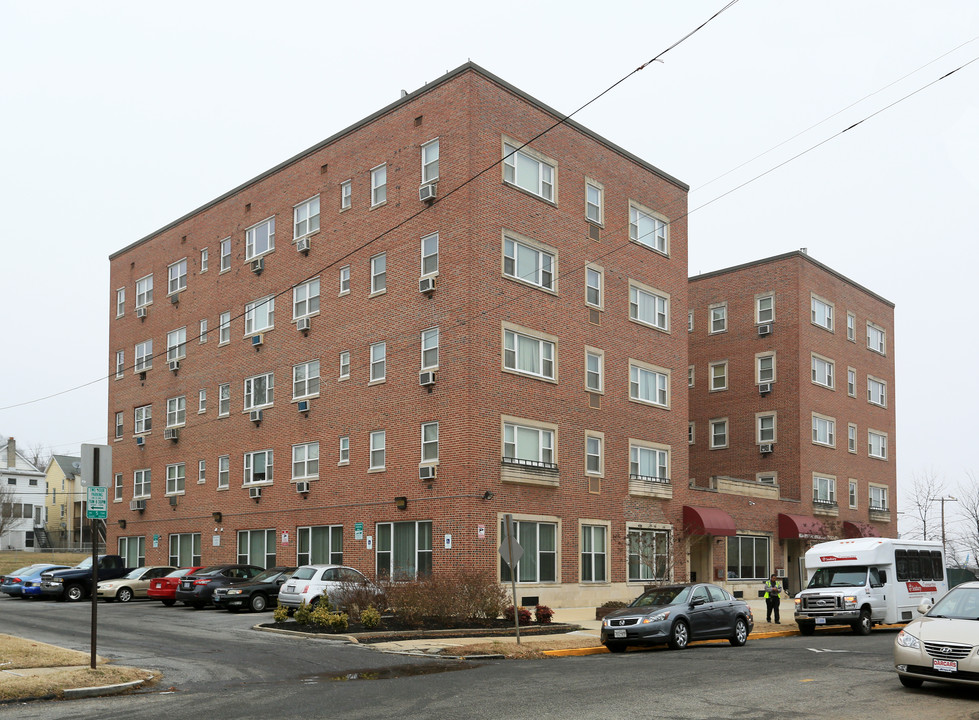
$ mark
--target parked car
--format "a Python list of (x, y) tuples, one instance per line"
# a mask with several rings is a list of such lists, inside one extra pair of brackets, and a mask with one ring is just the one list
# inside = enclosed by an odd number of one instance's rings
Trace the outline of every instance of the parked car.
[(0, 592), (4, 593), (12, 597), (16, 596), (24, 597), (23, 590), (25, 582), (36, 580), (39, 586), (41, 572), (64, 569), (69, 566), (49, 564), (41, 564), (34, 564), (20, 568), (4, 576), (0, 577)]
[(725, 637), (734, 646), (743, 646), (753, 627), (753, 615), (746, 601), (734, 598), (728, 591), (712, 584), (685, 584), (653, 588), (645, 592), (626, 607), (612, 612), (604, 618), (601, 630), (601, 641), (610, 652), (622, 652), (630, 645), (668, 644), (671, 649), (684, 649), (690, 641)]
[(150, 585), (147, 591), (147, 598), (161, 600), (165, 606), (172, 606), (176, 603), (175, 594), (181, 578), (202, 569), (204, 566), (193, 566), (175, 570), (161, 578), (156, 578), (150, 581)]
[[(74, 567), (63, 570), (49, 571), (42, 574), (41, 591), (42, 595), (65, 601), (76, 602), (88, 597), (93, 590), (93, 559), (90, 555)], [(126, 565), (126, 559), (118, 555), (100, 555), (97, 559), (95, 582), (123, 577), (135, 568)]]
[(176, 569), (171, 566), (147, 566), (137, 568), (123, 577), (118, 579), (101, 581), (97, 584), (96, 593), (98, 598), (110, 602), (117, 600), (123, 603), (131, 601), (135, 597), (147, 597), (147, 593), (151, 579), (160, 578)]
[(363, 589), (372, 594), (379, 594), (380, 590), (361, 573), (353, 568), (332, 564), (308, 565), (299, 567), (280, 589), (278, 600), (279, 604), (292, 610), (297, 609), (304, 602), (308, 605), (314, 604), (323, 596), (327, 596), (334, 605), (340, 604), (338, 595), (349, 590)]
[(253, 578), (262, 572), (263, 568), (257, 566), (240, 564), (221, 565), (209, 566), (181, 578), (175, 594), (175, 599), (196, 609), (202, 609), (211, 602), (214, 590), (219, 587), (243, 583)]
[(260, 612), (266, 610), (270, 604), (274, 605), (279, 593), (281, 585), (298, 569), (294, 566), (290, 567), (278, 566), (266, 570), (247, 582), (227, 587), (217, 587), (213, 592), (212, 601), (216, 608), (223, 608), (235, 612), (242, 609), (247, 609), (253, 612)]
[(967, 582), (954, 587), (932, 606), (927, 601), (920, 604), (917, 611), (922, 614), (908, 623), (895, 639), (894, 650), (894, 664), (902, 685), (909, 688), (920, 688), (924, 681), (979, 686), (979, 657), (976, 652), (979, 647), (979, 582)]

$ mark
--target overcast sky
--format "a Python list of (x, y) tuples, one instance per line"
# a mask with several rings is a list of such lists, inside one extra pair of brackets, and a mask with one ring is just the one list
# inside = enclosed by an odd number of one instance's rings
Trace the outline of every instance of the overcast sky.
[[(3, 210), (0, 360), (0, 433), (71, 455), (82, 442), (106, 442), (110, 254), (364, 117), (470, 59), (561, 112), (570, 112), (688, 33), (722, 7), (727, 0), (412, 2), (84, 2), (0, 0), (0, 202)], [(899, 488), (923, 472), (942, 476), (953, 490), (979, 462), (971, 453), (977, 385), (976, 338), (963, 322), (975, 307), (979, 181), (979, 62), (934, 82), (979, 55), (979, 4), (972, 0), (798, 0), (741, 0), (700, 32), (575, 117), (579, 122), (690, 185), (690, 275), (807, 247), (811, 256), (896, 303), (897, 447)], [(86, 388), (17, 406), (88, 383)]]

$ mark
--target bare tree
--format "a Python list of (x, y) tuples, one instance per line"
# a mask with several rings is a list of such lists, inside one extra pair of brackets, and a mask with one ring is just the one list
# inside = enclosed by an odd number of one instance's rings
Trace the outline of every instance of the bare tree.
[(931, 539), (940, 539), (941, 529), (938, 522), (934, 517), (937, 510), (934, 500), (946, 494), (945, 480), (932, 471), (913, 473), (910, 491), (904, 494), (904, 514), (909, 520), (911, 528), (905, 535), (910, 538)]
[(24, 454), (27, 460), (40, 470), (45, 471), (51, 458), (50, 450), (44, 446), (39, 442), (35, 442), (27, 448)]
[[(960, 530), (949, 544), (956, 548), (956, 558), (960, 567), (967, 565), (970, 558), (974, 566), (979, 555), (979, 484), (979, 478), (974, 472), (966, 472), (967, 482), (959, 487), (957, 508), (964, 521), (960, 526)], [(965, 560), (959, 560), (958, 555), (964, 553)]]
[(14, 524), (20, 520), (19, 513), (20, 507), (16, 513), (13, 504), (14, 496), (13, 487), (3, 483), (0, 487), (0, 540), (13, 528)]

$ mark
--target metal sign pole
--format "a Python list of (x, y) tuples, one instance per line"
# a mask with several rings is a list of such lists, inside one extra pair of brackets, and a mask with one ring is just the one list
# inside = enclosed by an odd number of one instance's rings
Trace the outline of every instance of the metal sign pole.
[[(96, 669), (97, 621), (97, 601), (98, 563), (97, 519), (92, 518), (91, 523), (92, 557), (91, 600), (91, 653), (90, 666), (92, 670)], [(92, 486), (99, 486), (99, 448), (95, 447), (93, 454), (93, 469)]]
[[(521, 644), (519, 624), (519, 607), (517, 603), (516, 587), (515, 580), (517, 563), (513, 562), (510, 566), (511, 581), (514, 613), (516, 640), (518, 645)], [(512, 515), (506, 514), (504, 519), (507, 531), (508, 554), (511, 559), (514, 557), (513, 538), (513, 528)]]

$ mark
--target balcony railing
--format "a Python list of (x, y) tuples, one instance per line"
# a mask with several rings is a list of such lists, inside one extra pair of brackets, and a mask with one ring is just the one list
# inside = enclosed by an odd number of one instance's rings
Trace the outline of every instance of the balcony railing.
[(644, 475), (631, 473), (629, 477), (630, 481), (634, 481), (645, 482), (670, 485), (671, 483), (670, 478)]
[(527, 468), (549, 471), (557, 471), (558, 467), (556, 463), (530, 460), (520, 458), (506, 457), (502, 457), (502, 464), (515, 465)]
[(837, 507), (837, 502), (834, 500), (817, 498), (813, 498), (813, 505), (816, 507), (830, 509)]

